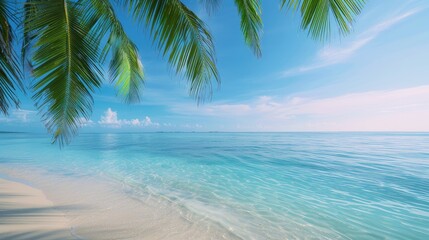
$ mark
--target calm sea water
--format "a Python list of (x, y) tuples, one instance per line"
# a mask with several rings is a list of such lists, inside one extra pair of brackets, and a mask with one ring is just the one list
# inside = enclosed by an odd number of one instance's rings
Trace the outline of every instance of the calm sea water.
[(135, 191), (168, 199), (193, 212), (205, 216), (245, 239), (429, 239), (429, 134), (423, 133), (152, 133), (130, 134), (82, 134), (69, 146), (62, 150), (50, 144), (46, 135), (24, 134), (4, 134), (0, 135), (0, 163), (37, 167), (66, 174), (101, 174), (122, 182)]

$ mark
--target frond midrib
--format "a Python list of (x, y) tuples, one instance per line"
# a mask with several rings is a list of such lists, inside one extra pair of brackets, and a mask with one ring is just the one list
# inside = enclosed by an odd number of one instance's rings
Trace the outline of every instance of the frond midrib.
[(66, 117), (70, 101), (69, 97), (70, 99), (71, 78), (71, 67), (72, 63), (71, 50), (71, 40), (70, 27), (70, 23), (67, 4), (68, 4), (67, 0), (64, 0), (63, 3), (64, 3), (65, 23), (66, 38), (67, 44), (66, 43), (67, 51), (66, 49), (67, 55), (67, 67), (66, 84), (64, 109), (63, 110), (64, 117), (61, 119), (63, 120), (61, 124), (68, 124), (63, 122), (68, 118)]

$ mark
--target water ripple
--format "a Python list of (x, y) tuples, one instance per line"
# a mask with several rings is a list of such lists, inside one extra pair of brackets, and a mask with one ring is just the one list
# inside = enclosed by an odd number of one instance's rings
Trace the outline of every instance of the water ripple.
[(421, 133), (212, 133), (146, 133), (142, 134), (83, 134), (69, 147), (61, 152), (46, 143), (46, 138), (36, 135), (0, 135), (0, 163), (12, 163), (29, 164), (78, 177), (82, 174), (103, 174), (120, 181), (129, 188), (145, 196), (165, 198), (183, 207), (185, 217), (191, 219), (186, 212), (192, 212), (218, 223), (244, 239), (429, 239), (429, 134)]

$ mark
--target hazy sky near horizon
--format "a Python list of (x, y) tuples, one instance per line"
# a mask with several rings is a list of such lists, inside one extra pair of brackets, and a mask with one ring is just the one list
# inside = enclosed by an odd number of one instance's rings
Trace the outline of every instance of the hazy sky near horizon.
[[(209, 15), (194, 0), (190, 5), (207, 23), (214, 37), (218, 66), (222, 82), (221, 86), (213, 92), (212, 100), (198, 106), (194, 100), (188, 96), (186, 81), (176, 76), (152, 44), (144, 28), (134, 24), (118, 9), (119, 15), (124, 21), (127, 32), (139, 47), (146, 74), (146, 82), (141, 103), (129, 105), (123, 103), (116, 97), (114, 88), (106, 82), (102, 89), (96, 92), (92, 118), (82, 124), (82, 132), (183, 131), (429, 131), (429, 31), (427, 26), (429, 22), (429, 1), (415, 0), (368, 1), (363, 13), (356, 19), (352, 33), (343, 38), (335, 37), (324, 43), (313, 40), (299, 29), (299, 15), (279, 9), (279, 1), (263, 1), (263, 15), (264, 27), (262, 39), (262, 57), (258, 59), (245, 44), (241, 34), (238, 15), (233, 2), (224, 0), (216, 12)], [(0, 131), (45, 131), (35, 108), (29, 96), (22, 96), (21, 109), (12, 110), (8, 117), (0, 116)]]

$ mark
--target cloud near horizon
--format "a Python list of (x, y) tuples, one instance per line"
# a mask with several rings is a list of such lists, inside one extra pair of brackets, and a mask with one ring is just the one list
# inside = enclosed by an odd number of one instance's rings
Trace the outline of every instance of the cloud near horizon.
[(270, 96), (261, 96), (247, 103), (233, 104), (213, 104), (198, 108), (190, 106), (186, 107), (182, 106), (172, 107), (172, 111), (187, 115), (202, 115), (225, 120), (232, 119), (240, 123), (248, 123), (246, 131), (254, 130), (259, 131), (372, 131), (429, 131), (429, 89), (429, 85), (392, 90), (384, 90), (353, 93), (325, 98), (315, 98), (296, 97), (283, 99)]
[(30, 122), (35, 121), (35, 118), (34, 117), (37, 113), (37, 111), (22, 109), (15, 109), (10, 112), (10, 115), (6, 116), (4, 116), (0, 115), (0, 122), (13, 122), (26, 123)]
[[(81, 127), (101, 127), (118, 129), (123, 128), (157, 129), (161, 130), (206, 131), (214, 130), (225, 131), (429, 131), (429, 85), (390, 90), (382, 90), (350, 93), (330, 97), (320, 98), (306, 97), (296, 93), (294, 97), (261, 96), (241, 102), (235, 103), (222, 102), (203, 105), (198, 107), (193, 104), (170, 104), (168, 113), (177, 114), (187, 118), (206, 119), (203, 127), (200, 123), (177, 124), (155, 122), (147, 115), (143, 119), (135, 118), (123, 119), (119, 118), (118, 112), (109, 107), (100, 117), (98, 121), (81, 119)], [(0, 122), (13, 123), (36, 122), (35, 111), (18, 109), (13, 111), (8, 118), (0, 117)]]
[(151, 117), (147, 116), (143, 119), (138, 119), (138, 118), (127, 120), (129, 119), (119, 119), (118, 116), (117, 112), (112, 110), (111, 108), (108, 108), (100, 118), (98, 122), (101, 126), (115, 128), (121, 128), (122, 126), (143, 127), (158, 127), (161, 125), (160, 124), (156, 122), (152, 122)]

